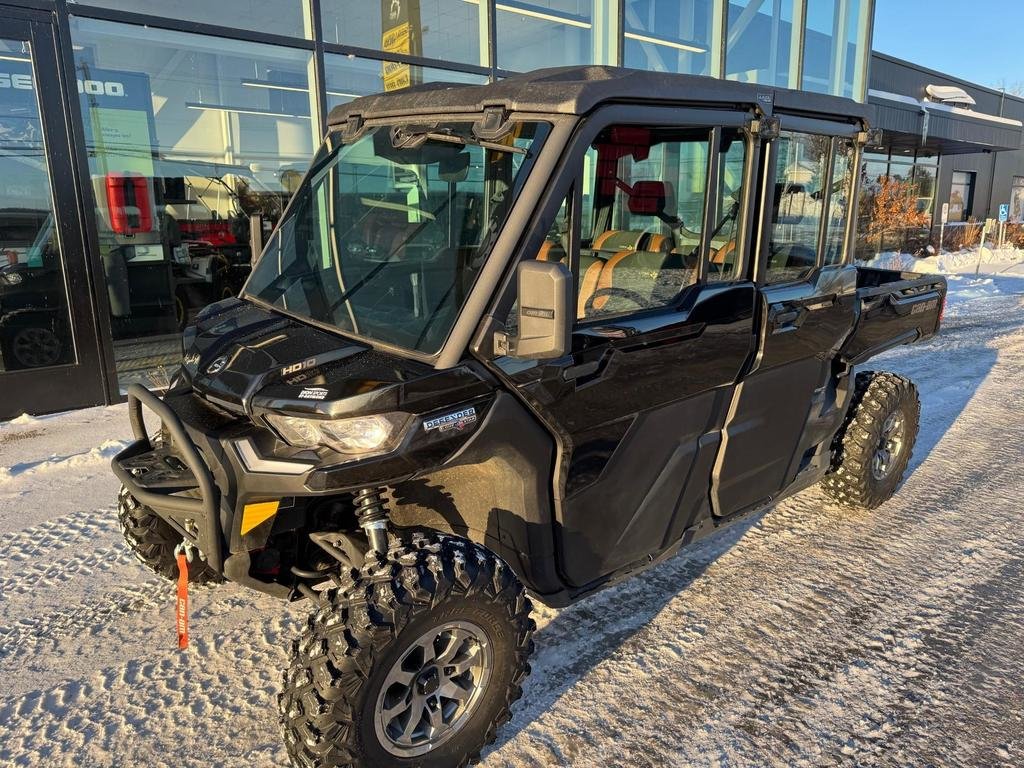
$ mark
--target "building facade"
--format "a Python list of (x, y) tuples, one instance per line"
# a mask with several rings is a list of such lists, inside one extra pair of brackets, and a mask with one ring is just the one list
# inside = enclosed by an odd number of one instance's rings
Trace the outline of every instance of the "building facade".
[[(868, 99), (875, 108), (874, 124), (880, 131), (879, 145), (866, 148), (862, 173), (858, 250), (861, 257), (888, 250), (919, 251), (930, 246), (951, 249), (978, 244), (982, 232), (972, 223), (998, 218), (1001, 204), (1008, 206), (1008, 224), (1024, 233), (1024, 143), (1020, 126), (1024, 120), (1024, 99), (987, 88), (876, 52), (872, 57)], [(916, 202), (917, 218), (902, 225), (899, 220), (882, 223), (872, 220), (874, 198), (885, 184), (903, 185)], [(942, 206), (947, 206), (946, 227), (942, 227)]]
[[(694, 74), (823, 92), (864, 101), (889, 92), (870, 65), (874, 0), (218, 0), (185, 0), (172, 4), (144, 0), (0, 0), (0, 357), (0, 418), (118, 401), (129, 382), (165, 385), (180, 359), (180, 331), (204, 304), (239, 292), (253, 257), (288, 202), (318, 143), (330, 108), (357, 96), (437, 80), (476, 84), (538, 67), (598, 63)], [(885, 133), (870, 162), (890, 175), (909, 141), (913, 180), (932, 176), (929, 211), (947, 184), (965, 189), (965, 173), (972, 173), (970, 216), (995, 203), (982, 188), (989, 178), (1011, 185), (1021, 169), (992, 165), (991, 150), (1007, 144), (1006, 134), (990, 145), (961, 141), (956, 155), (921, 138), (912, 119)]]

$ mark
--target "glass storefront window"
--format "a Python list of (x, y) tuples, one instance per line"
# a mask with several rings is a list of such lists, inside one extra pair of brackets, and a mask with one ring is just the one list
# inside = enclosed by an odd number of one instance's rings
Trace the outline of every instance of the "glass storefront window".
[(414, 66), (393, 62), (385, 62), (345, 55), (325, 54), (325, 80), (328, 109), (358, 97), (425, 82), (447, 82), (465, 84), (484, 84), (487, 80), (486, 76), (456, 71)]
[(914, 175), (914, 186), (917, 198), (917, 208), (919, 212), (931, 215), (934, 209), (934, 203), (937, 167), (931, 165), (920, 163), (915, 164)]
[(250, 271), (252, 247), (276, 223), (308, 164), (320, 132), (310, 97), (311, 52), (73, 17), (71, 27), (98, 236), (121, 387), (132, 381), (163, 385), (180, 356), (179, 332), (202, 306), (238, 292)]
[(762, 0), (733, 0), (729, 3), (726, 48), (726, 79), (785, 87), (790, 85), (790, 66), (793, 35), (794, 0), (776, 0), (769, 2)]
[(655, 71), (710, 75), (712, 26), (715, 3), (711, 0), (626, 0), (624, 4), (624, 66)]
[(400, 3), (389, 0), (322, 0), (321, 7), (323, 34), (325, 42), (351, 45), (381, 51), (402, 53), (467, 64), (488, 65), (486, 46), (481, 47), (481, 40), (486, 38), (486, 31), (481, 35), (482, 12), (478, 0), (406, 0)]
[(75, 362), (61, 247), (55, 222), (45, 140), (32, 63), (32, 51), (28, 42), (0, 39), (0, 180), (0, 286), (0, 372), (40, 368)]
[(312, 29), (308, 19), (307, 0), (219, 0), (213, 3), (206, 0), (176, 0), (172, 5), (163, 0), (69, 0), (69, 9), (74, 12), (76, 3), (93, 6), (163, 17), (170, 15), (178, 19), (214, 25), (273, 33), (281, 35), (304, 38), (312, 38)]
[(852, 98), (860, 95), (854, 93), (855, 74), (859, 63), (860, 46), (858, 42), (862, 0), (819, 0), (808, 4), (804, 47), (803, 80), (802, 89)]
[(951, 190), (949, 204), (949, 222), (966, 222), (973, 213), (974, 191), (976, 172), (955, 171), (952, 175)]
[(1024, 176), (1014, 176), (1011, 189), (1010, 218), (1010, 223), (1024, 224)]
[(519, 2), (515, 0), (504, 0), (496, 4), (497, 64), (499, 68), (514, 71), (529, 71), (537, 68), (586, 64), (594, 62), (593, 40), (594, 36), (593, 10), (594, 0), (535, 0), (531, 2)]

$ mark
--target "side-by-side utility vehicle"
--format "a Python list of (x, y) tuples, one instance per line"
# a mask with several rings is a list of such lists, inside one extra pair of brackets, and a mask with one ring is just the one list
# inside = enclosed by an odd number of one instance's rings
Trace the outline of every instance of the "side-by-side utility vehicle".
[[(599, 67), (540, 70), (484, 86), (425, 86), (355, 100), (332, 111), (326, 139), (239, 297), (206, 307), (185, 334), (183, 366), (161, 398), (134, 384), (128, 394), (135, 440), (112, 464), (123, 485), (118, 512), (126, 541), (142, 562), (171, 579), (177, 575), (175, 550), (188, 549), (192, 582), (232, 581), (288, 600), (309, 598), (312, 614), (293, 647), (279, 703), (288, 754), (300, 766), (461, 766), (477, 758), (520, 696), (532, 647), (531, 599), (563, 607), (663, 560), (687, 545), (817, 483), (841, 503), (874, 509), (892, 496), (908, 465), (920, 418), (917, 391), (905, 377), (857, 369), (871, 355), (937, 333), (947, 290), (943, 279), (851, 265), (860, 154), (869, 132), (865, 107), (840, 98), (704, 78)], [(160, 418), (148, 433), (143, 408)]]

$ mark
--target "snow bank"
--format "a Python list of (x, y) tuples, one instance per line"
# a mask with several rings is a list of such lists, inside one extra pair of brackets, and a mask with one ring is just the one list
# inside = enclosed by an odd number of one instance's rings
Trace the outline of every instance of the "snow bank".
[(881, 253), (869, 260), (858, 262), (858, 265), (927, 274), (975, 274), (1003, 274), (1024, 276), (1024, 250), (1012, 248), (995, 249), (983, 247), (919, 258), (906, 253), (892, 252)]
[(87, 451), (65, 455), (54, 454), (47, 458), (42, 460), (18, 463), (10, 466), (0, 466), (0, 484), (8, 483), (17, 478), (47, 472), (85, 467), (90, 465), (103, 463), (110, 460), (119, 452), (129, 445), (130, 441), (114, 440), (105, 440), (98, 446)]

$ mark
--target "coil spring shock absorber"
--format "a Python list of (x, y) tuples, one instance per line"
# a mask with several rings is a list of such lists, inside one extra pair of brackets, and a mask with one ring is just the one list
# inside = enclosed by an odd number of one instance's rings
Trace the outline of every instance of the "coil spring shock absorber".
[(387, 506), (384, 496), (384, 489), (379, 487), (367, 487), (355, 492), (353, 499), (357, 521), (366, 534), (368, 538), (371, 551), (381, 554), (386, 554), (388, 547), (387, 527), (389, 518)]

